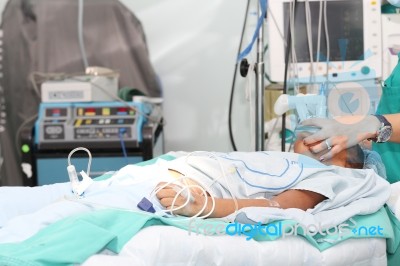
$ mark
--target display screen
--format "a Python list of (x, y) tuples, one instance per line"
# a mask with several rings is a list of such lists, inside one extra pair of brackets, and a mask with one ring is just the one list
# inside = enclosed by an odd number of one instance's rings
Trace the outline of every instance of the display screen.
[[(342, 0), (340, 1), (327, 1), (327, 9), (326, 13), (327, 19), (329, 43), (329, 61), (349, 61), (364, 60), (363, 9), (363, 0)], [(306, 2), (298, 2), (296, 6), (294, 28), (294, 39), (292, 39), (292, 44), (295, 48), (297, 58), (297, 62), (310, 62), (310, 56), (308, 39), (307, 35), (306, 12)], [(320, 7), (320, 1), (309, 1), (309, 6), (311, 22), (311, 37), (313, 49), (313, 61), (316, 62), (318, 53), (318, 39)], [(319, 61), (324, 63), (327, 59), (327, 49), (324, 25), (324, 11), (322, 7), (320, 38)], [(292, 4), (286, 2), (284, 5), (284, 19), (285, 39), (287, 40), (290, 15), (290, 9)]]

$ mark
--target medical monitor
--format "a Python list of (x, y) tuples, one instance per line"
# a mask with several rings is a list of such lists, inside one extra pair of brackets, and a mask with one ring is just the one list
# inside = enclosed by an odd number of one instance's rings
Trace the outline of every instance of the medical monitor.
[[(299, 0), (294, 7), (294, 0), (269, 0), (267, 31), (267, 38), (269, 56), (268, 67), (269, 76), (272, 81), (280, 82), (284, 81), (285, 73), (285, 44), (288, 39), (289, 18), (292, 18), (291, 28), (292, 34), (291, 46), (296, 56), (296, 62), (289, 58), (288, 79), (296, 78), (300, 82), (306, 83), (326, 81), (327, 73), (330, 82), (356, 81), (376, 78), (381, 76), (381, 24), (380, 1), (370, 0)], [(325, 17), (327, 24), (327, 32), (325, 28)], [(312, 57), (309, 55), (312, 47)], [(306, 17), (310, 18), (308, 24)], [(324, 5), (326, 3), (326, 13)]]

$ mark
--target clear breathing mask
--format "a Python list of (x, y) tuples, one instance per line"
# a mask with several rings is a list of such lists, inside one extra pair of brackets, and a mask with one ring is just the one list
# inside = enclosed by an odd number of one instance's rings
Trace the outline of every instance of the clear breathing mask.
[(295, 110), (297, 115), (297, 121), (292, 121), (295, 126), (294, 133), (295, 136), (304, 135), (304, 134), (309, 135), (313, 134), (320, 130), (320, 127), (300, 125), (302, 121), (313, 118), (327, 118), (327, 84), (323, 83), (320, 86), (318, 94), (304, 94), (300, 93), (294, 96), (292, 95), (282, 94), (276, 101), (274, 106), (274, 110), (277, 115), (282, 115), (288, 111)]

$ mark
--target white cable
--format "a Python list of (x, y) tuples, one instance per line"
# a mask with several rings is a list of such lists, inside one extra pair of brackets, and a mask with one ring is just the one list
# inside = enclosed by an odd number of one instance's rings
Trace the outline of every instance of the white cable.
[(266, 142), (266, 148), (269, 149), (269, 144), (271, 140), (276, 127), (279, 119), (280, 117), (282, 120), (282, 116), (279, 116), (274, 119), (276, 119), (273, 126), (271, 130), (271, 134), (272, 135), (268, 136), (267, 144)]
[[(170, 209), (163, 211), (163, 213), (169, 213), (173, 214), (173, 212), (183, 208), (190, 203), (191, 194), (190, 188), (197, 188), (201, 190), (205, 198), (204, 206), (194, 215), (190, 217), (183, 217), (179, 216), (179, 220), (184, 220), (198, 218), (206, 218), (214, 212), (215, 208), (215, 198), (210, 191), (210, 187), (217, 182), (219, 178), (223, 177), (225, 179), (226, 185), (235, 205), (235, 214), (239, 208), (236, 196), (234, 194), (230, 186), (223, 166), (218, 156), (210, 152), (205, 152), (217, 161), (218, 164), (222, 173), (219, 177), (215, 178), (213, 183), (207, 187), (199, 181), (192, 179), (200, 185), (191, 185), (187, 184), (186, 179), (190, 177), (184, 175), (171, 181), (167, 182), (161, 186), (158, 186), (150, 192), (150, 199), (154, 197), (158, 192), (168, 186), (176, 184), (177, 186), (182, 187), (177, 192), (174, 198)], [(111, 209), (126, 211), (130, 211), (135, 212), (135, 210), (126, 209), (114, 207), (96, 203), (91, 202), (86, 200), (78, 199), (73, 199), (65, 197), (68, 201), (69, 200), (82, 203), (93, 207), (96, 205)], [(177, 198), (185, 191), (187, 191), (186, 202), (182, 205), (178, 207), (174, 208)], [(70, 152), (68, 159), (68, 164), (71, 165), (70, 156), (75, 152), (79, 150), (87, 151), (91, 159), (90, 151), (83, 147), (78, 147)], [(208, 206), (208, 194), (212, 202), (212, 205), (210, 211), (203, 215), (201, 215)], [(192, 152), (186, 156), (186, 163), (190, 165), (187, 161), (189, 157), (196, 153), (201, 153), (199, 152)], [(90, 164), (88, 166), (88, 171), (89, 173)], [(180, 180), (184, 180), (184, 182), (179, 182)]]
[(310, 78), (310, 82), (312, 85), (315, 81), (313, 56), (313, 52), (312, 33), (312, 23), (311, 12), (309, 2), (309, 0), (306, 0), (305, 3), (305, 10), (306, 24), (306, 28), (308, 44), (309, 51), (310, 57), (310, 63), (311, 69)]
[[(214, 212), (215, 208), (215, 199), (209, 189), (199, 181), (196, 180), (194, 181), (200, 185), (195, 184), (189, 185), (187, 182), (188, 176), (184, 175), (171, 181), (167, 182), (161, 186), (155, 187), (150, 193), (150, 200), (161, 190), (169, 186), (177, 185), (181, 189), (176, 191), (177, 192), (174, 198), (170, 209), (163, 211), (163, 213), (172, 213), (183, 208), (191, 202), (191, 198), (193, 198), (190, 188), (197, 188), (201, 190), (205, 198), (204, 206), (195, 214), (189, 217), (179, 218), (179, 220), (182, 220), (198, 218), (206, 218)], [(81, 198), (73, 199), (65, 197), (67, 200), (71, 200), (82, 203), (89, 206), (93, 207), (96, 205), (111, 209), (127, 211), (134, 211), (134, 210), (119, 208), (91, 202), (86, 200), (82, 200)], [(89, 174), (91, 161), (92, 159), (90, 151), (86, 148), (82, 147), (79, 147), (74, 149), (69, 153), (68, 158), (68, 163), (69, 167), (73, 167), (73, 171), (76, 172), (71, 162), (71, 156), (77, 151), (81, 150), (86, 151), (89, 155), (88, 172)], [(177, 199), (185, 190), (187, 193), (186, 197), (186, 202), (182, 205), (178, 207), (174, 207)], [(201, 215), (208, 206), (208, 195), (210, 196), (212, 203), (211, 209), (207, 214)], [(238, 205), (236, 199), (235, 200), (236, 212), (238, 208)], [(183, 183), (178, 181), (183, 180)], [(223, 173), (224, 177), (225, 175), (224, 171)]]
[(329, 63), (330, 51), (330, 40), (328, 28), (327, 10), (327, 0), (325, 0), (324, 11), (325, 30), (327, 46), (327, 60)]
[(88, 65), (87, 55), (85, 49), (83, 38), (83, 13), (84, 5), (83, 0), (78, 0), (78, 36), (79, 46), (81, 54), (83, 61), (84, 67), (85, 69), (88, 68), (89, 64)]
[(316, 62), (319, 62), (320, 58), (320, 48), (321, 34), (322, 18), (323, 4), (322, 0), (320, 0), (319, 3), (319, 14), (318, 29), (317, 46), (317, 57)]
[(291, 40), (291, 48), (290, 46), (291, 51), (290, 55), (291, 59), (291, 63), (290, 67), (289, 78), (293, 83), (293, 86), (296, 94), (299, 93), (298, 74), (298, 66), (296, 48), (295, 21), (295, 16), (296, 4), (293, 0), (293, 2), (290, 2), (290, 17), (289, 22), (290, 20), (289, 28)]
[(87, 168), (87, 172), (86, 172), (89, 177), (90, 175), (90, 170), (92, 158), (90, 151), (86, 148), (82, 147), (79, 147), (74, 149), (69, 153), (68, 158), (68, 165), (71, 166), (72, 164), (71, 165), (71, 160), (70, 160), (72, 155), (77, 151), (82, 150), (87, 152), (89, 157), (88, 165)]
[[(291, 51), (290, 55), (292, 64), (290, 65), (290, 69), (289, 76), (293, 82), (293, 85), (296, 93), (299, 93), (298, 74), (298, 67), (297, 56), (295, 48), (295, 43), (296, 41), (294, 29), (294, 17), (295, 5), (294, 0), (289, 2), (289, 13), (290, 17), (289, 24), (289, 29), (291, 36), (291, 48), (290, 46)], [(273, 13), (269, 7), (268, 8), (269, 14), (272, 19), (275, 26), (284, 44), (285, 51), (287, 48), (287, 41), (282, 31), (279, 27), (276, 19)], [(284, 32), (287, 29), (283, 29)]]
[[(173, 212), (183, 208), (190, 203), (191, 196), (193, 197), (189, 188), (194, 187), (198, 188), (202, 191), (202, 195), (204, 195), (205, 199), (204, 205), (200, 211), (191, 217), (187, 217), (188, 219), (199, 218), (205, 218), (212, 214), (215, 208), (215, 199), (206, 187), (198, 181), (195, 181), (201, 185), (188, 185), (186, 181), (189, 177), (183, 174), (182, 176), (171, 181), (167, 182), (161, 186), (158, 186), (150, 192), (150, 199), (154, 198), (157, 193), (168, 186), (176, 184), (179, 187), (183, 187), (179, 190), (175, 192), (177, 192), (174, 198), (170, 209), (163, 211), (165, 213), (169, 213), (173, 214)], [(181, 193), (182, 195), (185, 190), (187, 193), (186, 198), (186, 202), (182, 205), (180, 207), (174, 208), (175, 201)], [(200, 216), (207, 206), (208, 201), (207, 192), (210, 196), (212, 201), (212, 205), (211, 209), (206, 215)], [(185, 182), (177, 182), (181, 180)]]
[(276, 28), (278, 31), (278, 32), (282, 39), (284, 44), (285, 49), (287, 45), (287, 44), (286, 40), (284, 36), (284, 35), (279, 27), (276, 19), (273, 13), (269, 7), (269, 4), (268, 6), (268, 11), (269, 11), (268, 13), (271, 17), (274, 23)]
[(329, 84), (329, 66), (330, 48), (330, 42), (328, 28), (327, 11), (327, 0), (325, 0), (324, 3), (325, 3), (324, 8), (324, 19), (325, 33), (327, 50), (327, 54), (326, 65), (327, 69), (326, 70), (327, 88), (328, 88)]
[[(209, 155), (215, 159), (218, 163), (220, 170), (225, 181), (229, 192), (234, 202), (235, 206), (235, 213), (237, 212), (239, 208), (236, 196), (233, 193), (228, 181), (227, 176), (220, 160), (218, 157), (218, 156), (211, 152), (206, 152), (196, 151), (187, 155), (185, 160), (189, 165), (191, 164), (187, 161), (189, 157), (196, 153), (205, 153)], [(220, 176), (216, 178), (215, 177), (213, 184), (210, 185), (209, 188), (217, 182), (218, 182), (218, 179), (222, 177)]]
[[(77, 202), (85, 205), (91, 207), (95, 208), (95, 206), (103, 207), (103, 208), (122, 211), (141, 213), (147, 213), (151, 215), (150, 213), (144, 211), (140, 211), (132, 209), (127, 209), (103, 204), (89, 201), (85, 199), (79, 198), (63, 196), (67, 200)], [(206, 201), (203, 207), (195, 216), (189, 217), (183, 217), (179, 216), (179, 221), (183, 221), (188, 219), (199, 218), (205, 218), (209, 216), (213, 212), (215, 208), (215, 201), (211, 194), (210, 195), (213, 202), (212, 208), (208, 214), (201, 216), (199, 216), (204, 210), (207, 206), (208, 197), (206, 197)], [(188, 177), (183, 176), (176, 180), (172, 181), (167, 184), (155, 188), (150, 194), (155, 194), (152, 197), (160, 190), (173, 183), (177, 183), (175, 182), (179, 179), (186, 178)], [(163, 211), (162, 210), (163, 214), (167, 213), (171, 213), (184, 207), (187, 205), (190, 199), (188, 196), (186, 203), (181, 206), (177, 208)], [(191, 185), (187, 187), (198, 187), (206, 193), (205, 189), (200, 186), (195, 185)], [(181, 193), (177, 193), (174, 199), (178, 197)], [(172, 220), (173, 218), (168, 217)], [(157, 213), (154, 214), (157, 215)]]
[(140, 211), (135, 209), (129, 209), (121, 208), (117, 207), (89, 201), (85, 199), (73, 197), (70, 197), (65, 195), (64, 198), (66, 200), (75, 202), (83, 204), (89, 207), (96, 208), (95, 206), (98, 206), (107, 209), (122, 211), (128, 212), (143, 213), (150, 215), (152, 215), (153, 214), (144, 211)]
[[(300, 91), (299, 90), (299, 70), (297, 56), (297, 51), (294, 46), (293, 48), (292, 59), (294, 66), (294, 76), (292, 79), (294, 83), (293, 84), (295, 92), (297, 95)], [(294, 4), (293, 17), (293, 38), (296, 39), (295, 36), (294, 25), (295, 21), (294, 18), (295, 6)]]
[[(124, 212), (139, 213), (142, 215), (146, 215), (150, 216), (157, 215), (157, 213), (155, 214), (148, 212), (140, 210), (134, 209), (129, 209), (121, 208), (104, 204), (89, 201), (85, 199), (73, 197), (64, 196), (65, 200), (74, 202), (82, 204), (92, 208), (96, 209), (96, 206), (102, 208), (110, 210), (122, 211)], [(179, 216), (177, 217), (168, 217), (168, 220), (172, 220), (176, 222), (185, 222), (192, 219), (199, 218), (203, 218), (201, 217), (185, 217)], [(162, 218), (164, 217), (160, 216), (158, 217)]]
[(185, 207), (185, 205), (187, 205), (191, 198), (187, 197), (185, 204), (179, 207), (175, 208), (174, 207), (176, 201), (178, 197), (182, 191), (191, 188), (199, 188), (201, 191), (202, 189), (202, 195), (204, 195), (205, 199), (205, 201), (202, 208), (194, 215), (189, 218), (205, 218), (212, 214), (215, 208), (215, 201), (214, 197), (210, 195), (213, 201), (213, 205), (210, 211), (206, 214), (202, 216), (201, 215), (206, 208), (208, 203), (208, 199), (206, 190), (202, 187), (198, 185), (188, 185), (180, 190), (175, 196), (171, 205), (171, 209), (167, 211), (169, 211), (172, 213), (173, 211), (181, 209)]
[[(178, 186), (185, 185), (180, 182), (177, 181), (188, 178), (184, 175), (183, 175), (178, 178), (174, 178), (174, 180), (167, 182), (163, 185), (159, 186), (156, 186), (150, 193), (149, 198), (152, 199), (158, 192), (172, 184), (177, 184)], [(190, 195), (191, 197), (190, 191), (187, 192), (189, 193), (188, 197), (188, 199)]]

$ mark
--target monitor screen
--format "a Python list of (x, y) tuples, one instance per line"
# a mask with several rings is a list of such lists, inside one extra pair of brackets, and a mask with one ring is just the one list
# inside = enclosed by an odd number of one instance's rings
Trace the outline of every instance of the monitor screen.
[[(299, 83), (331, 81), (336, 82), (364, 80), (377, 78), (381, 76), (382, 60), (381, 20), (380, 1), (360, 0), (298, 0), (295, 5), (293, 0), (276, 0), (268, 1), (267, 30), (268, 58), (266, 62), (266, 68), (271, 81), (284, 82), (286, 63), (286, 43), (288, 39), (289, 21), (291, 26), (292, 38), (290, 51), (293, 56), (295, 52), (295, 58), (290, 57), (288, 68), (291, 75), (288, 79), (295, 78)], [(308, 13), (310, 19), (308, 25), (306, 18)], [(326, 19), (327, 30), (325, 30), (325, 15)], [(312, 47), (312, 59), (309, 53)]]
[[(327, 23), (329, 38), (329, 61), (364, 60), (363, 13), (363, 0), (343, 0), (341, 1), (332, 1), (328, 3)], [(323, 2), (309, 2), (309, 6), (311, 19), (311, 36), (313, 52), (313, 61), (317, 61), (319, 55), (319, 61), (326, 61), (328, 55), (327, 52), (326, 38), (323, 27), (323, 11), (321, 14), (321, 27), (319, 27), (320, 6)], [(295, 49), (298, 62), (310, 62), (309, 46), (307, 38), (307, 35), (305, 2), (298, 2), (295, 15), (294, 30), (293, 28)], [(290, 18), (290, 3), (284, 3), (284, 18)], [(289, 19), (284, 19), (285, 38), (287, 39)], [(320, 40), (320, 48), (318, 52), (318, 45), (318, 39)], [(338, 14), (342, 17), (338, 20)], [(320, 31), (320, 38), (317, 36)]]

